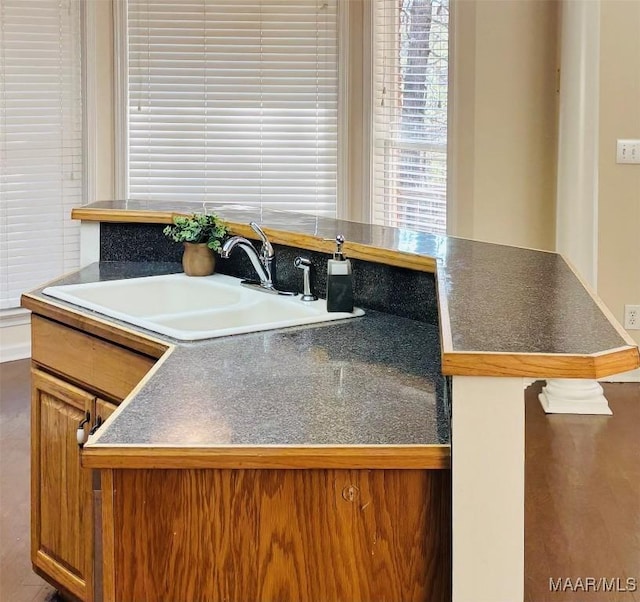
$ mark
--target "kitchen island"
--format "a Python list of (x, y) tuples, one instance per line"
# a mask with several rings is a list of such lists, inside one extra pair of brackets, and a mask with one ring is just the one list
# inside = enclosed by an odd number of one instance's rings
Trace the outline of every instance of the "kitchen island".
[[(239, 591), (250, 599), (315, 599), (326, 585), (329, 599), (445, 600), (449, 590), (440, 577), (448, 559), (447, 472), (449, 445), (438, 424), (448, 417), (443, 384), (440, 398), (436, 393), (435, 422), (429, 437), (418, 423), (430, 414), (426, 383), (433, 373), (433, 346), (424, 347), (429, 328), (415, 324), (403, 331), (400, 317), (378, 316), (374, 312), (352, 323), (234, 337), (222, 343), (223, 354), (200, 353), (205, 347), (169, 344), (163, 357), (84, 448), (83, 464), (102, 471), (104, 503), (105, 600), (164, 598), (169, 578), (181, 575), (192, 599), (236, 599)], [(347, 239), (346, 254), (354, 259), (436, 274), (442, 372), (453, 376), (452, 474), (453, 480), (453, 598), (456, 602), (523, 599), (523, 387), (535, 377), (594, 378), (638, 367), (638, 350), (559, 255), (549, 253), (319, 218), (246, 209), (214, 207), (237, 234), (252, 236), (247, 221), (260, 220), (272, 241), (301, 250), (329, 252), (331, 244), (321, 240), (342, 232)], [(241, 390), (240, 407), (266, 388), (252, 417), (243, 415), (226, 395), (213, 407), (190, 412), (194, 389), (170, 388), (177, 375), (187, 376), (180, 366), (194, 370), (196, 392), (205, 391), (230, 372), (228, 357), (239, 359), (245, 336), (249, 342), (248, 371), (234, 373), (225, 391)], [(76, 210), (74, 217), (106, 223), (167, 223), (177, 208), (163, 203), (110, 202)], [(198, 534), (213, 516), (224, 516), (214, 538), (167, 537), (169, 524), (184, 528), (185, 516)], [(75, 310), (34, 295), (25, 297), (25, 305), (36, 311), (73, 314)], [(75, 318), (95, 329), (130, 330), (89, 315)], [(391, 406), (369, 407), (369, 399), (388, 399), (389, 391), (399, 391), (396, 421)], [(386, 361), (371, 367), (381, 337), (390, 345)], [(358, 339), (372, 371), (350, 370), (358, 359)], [(317, 573), (309, 573), (300, 559), (315, 551)], [(237, 550), (235, 554), (211, 561), (212, 550)], [(285, 404), (280, 410), (271, 405), (277, 391), (284, 392)], [(300, 386), (313, 403), (300, 403), (296, 390)], [(247, 526), (246, 534), (228, 530), (236, 522)], [(222, 424), (226, 416), (227, 428), (203, 428), (203, 422)], [(161, 410), (171, 405), (170, 420), (158, 416)], [(281, 356), (285, 363), (272, 367), (268, 359)], [(421, 393), (403, 399), (408, 385)], [(237, 567), (250, 554), (248, 573)], [(222, 588), (223, 574), (238, 576)], [(333, 337), (341, 329), (363, 329)], [(205, 580), (210, 592), (201, 598)], [(326, 565), (326, 555), (339, 559)]]
[[(450, 596), (450, 426), (440, 365), (439, 332), (435, 325), (368, 309), (364, 316), (338, 322), (253, 333), (189, 343), (174, 341), (34, 291), (23, 300), (33, 311), (34, 377), (36, 384), (35, 422), (40, 425), (40, 441), (47, 441), (46, 429), (52, 424), (51, 396), (64, 403), (77, 385), (101, 399), (114, 396), (109, 390), (125, 388), (115, 375), (106, 383), (90, 370), (75, 370), (79, 362), (101, 369), (92, 348), (106, 341), (161, 358), (122, 403), (105, 413), (106, 401), (91, 410), (97, 430), (82, 450), (83, 466), (101, 468), (101, 515), (102, 553), (95, 580), (88, 563), (55, 583), (90, 601), (93, 586), (108, 600), (408, 600), (448, 600)], [(169, 273), (180, 269), (179, 264), (111, 262), (93, 264), (52, 284), (60, 286)], [(43, 533), (34, 564), (47, 577), (55, 560), (68, 568), (68, 549), (54, 554), (46, 530), (35, 526), (36, 533)], [(51, 497), (46, 475), (34, 487), (40, 506)], [(44, 468), (48, 465), (44, 443), (33, 454)], [(88, 342), (76, 341), (79, 332), (91, 336)], [(46, 341), (57, 340), (54, 358)]]

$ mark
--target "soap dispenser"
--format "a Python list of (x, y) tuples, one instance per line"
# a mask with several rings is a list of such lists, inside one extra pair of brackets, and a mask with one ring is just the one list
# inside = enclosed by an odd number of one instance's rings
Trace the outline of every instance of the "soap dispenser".
[(350, 260), (346, 259), (342, 251), (342, 247), (345, 240), (343, 235), (340, 234), (335, 237), (336, 245), (336, 249), (333, 255), (333, 258), (328, 260), (327, 273), (327, 282), (326, 299), (328, 312), (353, 312), (353, 289), (352, 268)]

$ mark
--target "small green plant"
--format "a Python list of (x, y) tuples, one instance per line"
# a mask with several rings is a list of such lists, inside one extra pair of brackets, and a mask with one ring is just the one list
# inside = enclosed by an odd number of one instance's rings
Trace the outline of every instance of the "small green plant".
[(188, 216), (174, 216), (173, 221), (173, 225), (167, 226), (163, 231), (164, 234), (176, 242), (201, 243), (206, 243), (209, 248), (216, 252), (220, 252), (221, 246), (221, 242), (228, 233), (228, 229), (222, 220), (214, 214), (203, 214), (195, 213)]

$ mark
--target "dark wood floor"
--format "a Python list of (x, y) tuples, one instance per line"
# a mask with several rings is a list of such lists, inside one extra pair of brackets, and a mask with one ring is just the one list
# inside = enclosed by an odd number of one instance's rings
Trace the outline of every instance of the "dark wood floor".
[[(526, 530), (525, 602), (640, 602), (640, 384), (605, 385), (606, 393), (614, 413), (614, 417), (545, 415), (537, 401), (538, 385), (528, 389), (526, 407)], [(29, 361), (0, 364), (0, 602), (54, 602), (54, 591), (31, 571), (29, 554)], [(581, 591), (550, 592), (549, 579), (571, 579), (573, 584), (588, 577), (612, 579), (619, 578), (622, 587), (628, 577), (638, 580), (638, 591), (599, 593)]]
[[(537, 387), (528, 392), (526, 411), (525, 582), (526, 602), (640, 602), (640, 383), (603, 385), (614, 416), (545, 415), (536, 399)], [(558, 579), (570, 579), (575, 589), (579, 577), (587, 587), (586, 578), (606, 578), (618, 590), (606, 593), (601, 590), (550, 591), (550, 577), (557, 587)], [(634, 579), (638, 589), (633, 593), (634, 583), (627, 583), (626, 579)]]
[(55, 600), (54, 590), (40, 578), (32, 572), (29, 551), (29, 511), (30, 507), (29, 492), (29, 452), (30, 448), (29, 427), (29, 362), (26, 360), (0, 364), (0, 588), (0, 602), (38, 602)]

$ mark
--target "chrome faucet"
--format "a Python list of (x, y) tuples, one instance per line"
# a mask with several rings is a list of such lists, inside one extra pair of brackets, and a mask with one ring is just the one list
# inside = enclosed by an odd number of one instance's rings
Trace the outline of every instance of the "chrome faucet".
[(291, 295), (295, 295), (298, 293), (277, 290), (274, 285), (275, 259), (275, 254), (272, 246), (266, 235), (257, 223), (250, 222), (250, 226), (262, 241), (262, 245), (259, 253), (249, 239), (239, 236), (235, 236), (227, 240), (224, 244), (220, 253), (222, 258), (228, 258), (235, 247), (239, 247), (243, 249), (248, 256), (259, 278), (259, 284), (251, 281), (243, 281), (242, 284), (254, 287), (258, 286), (262, 290), (276, 294)]

